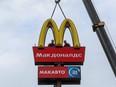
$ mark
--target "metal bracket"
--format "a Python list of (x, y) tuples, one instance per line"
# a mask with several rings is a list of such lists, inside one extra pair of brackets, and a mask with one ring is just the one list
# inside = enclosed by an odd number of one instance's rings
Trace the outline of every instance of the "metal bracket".
[(93, 28), (94, 33), (95, 32), (97, 28), (102, 27), (104, 27), (105, 23), (106, 22), (101, 21), (103, 22), (100, 22), (96, 24), (95, 24), (92, 26)]
[(55, 0), (56, 3), (58, 3), (62, 0)]

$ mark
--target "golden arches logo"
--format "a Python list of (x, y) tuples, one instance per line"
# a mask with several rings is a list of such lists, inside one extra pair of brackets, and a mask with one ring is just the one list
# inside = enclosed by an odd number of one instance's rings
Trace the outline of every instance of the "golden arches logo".
[(44, 48), (45, 44), (45, 40), (48, 29), (50, 29), (51, 27), (54, 37), (56, 47), (57, 46), (63, 46), (63, 42), (64, 34), (66, 29), (69, 28), (72, 38), (73, 42), (73, 47), (75, 48), (79, 48), (80, 46), (80, 44), (78, 34), (75, 26), (73, 22), (71, 22), (73, 21), (69, 19), (65, 19), (62, 23), (59, 30), (58, 29), (58, 28), (54, 20), (53, 19), (49, 19), (45, 21), (42, 27), (40, 34), (38, 45), (39, 48)]

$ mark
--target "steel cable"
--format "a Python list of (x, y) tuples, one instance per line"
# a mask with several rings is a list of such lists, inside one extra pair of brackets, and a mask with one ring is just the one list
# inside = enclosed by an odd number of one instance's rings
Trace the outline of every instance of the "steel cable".
[(52, 19), (56, 9), (57, 5), (58, 5), (65, 19), (66, 19), (66, 17), (63, 11), (63, 10), (60, 5), (59, 2), (56, 2), (56, 4), (52, 13), (51, 18)]

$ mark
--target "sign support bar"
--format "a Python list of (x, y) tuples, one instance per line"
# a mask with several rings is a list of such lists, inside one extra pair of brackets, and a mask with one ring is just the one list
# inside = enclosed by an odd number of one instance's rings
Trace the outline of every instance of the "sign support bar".
[(54, 87), (61, 87), (61, 81), (59, 80), (57, 80), (56, 85), (55, 83)]
[[(61, 79), (60, 81), (59, 78), (54, 86), (55, 87), (61, 87), (62, 85)], [(61, 66), (61, 64), (57, 64), (57, 66)]]

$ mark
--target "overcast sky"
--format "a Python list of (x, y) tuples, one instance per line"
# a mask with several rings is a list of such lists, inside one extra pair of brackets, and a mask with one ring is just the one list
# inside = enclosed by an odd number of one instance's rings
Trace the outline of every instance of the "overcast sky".
[[(0, 0), (0, 87), (52, 87), (51, 85), (49, 86), (38, 86), (37, 81), (37, 66), (34, 65), (34, 61), (32, 47), (33, 46), (38, 43), (39, 34), (43, 23), (44, 23), (44, 21), (51, 17), (52, 12), (55, 5), (54, 0)], [(70, 18), (75, 23), (78, 32), (81, 45), (82, 46), (86, 46), (86, 52), (84, 66), (80, 67), (82, 68), (82, 76), (81, 85), (69, 86), (62, 86), (65, 87), (116, 87), (116, 78), (113, 73), (106, 56), (95, 32), (92, 31), (92, 27), (91, 26), (92, 24), (88, 15), (82, 2), (82, 0), (61, 0), (60, 4), (67, 18)], [(109, 31), (114, 42), (116, 45), (116, 0), (93, 0), (95, 6), (99, 15), (101, 20), (105, 22), (107, 26), (105, 26)], [(63, 20), (64, 19), (58, 7), (53, 17), (53, 18), (59, 26)], [(47, 37), (46, 40), (46, 45), (50, 42), (53, 37), (51, 31), (48, 31)], [(66, 40), (71, 44), (72, 44), (71, 39), (71, 37), (68, 30), (66, 30), (65, 37)]]

